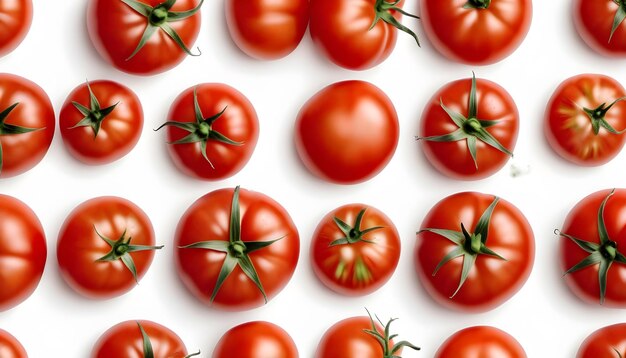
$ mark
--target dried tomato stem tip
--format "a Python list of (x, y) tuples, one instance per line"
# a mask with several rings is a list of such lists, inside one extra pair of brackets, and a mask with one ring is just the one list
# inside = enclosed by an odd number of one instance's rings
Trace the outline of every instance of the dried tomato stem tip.
[(403, 25), (392, 15), (391, 11), (395, 11), (412, 18), (419, 19), (418, 15), (411, 14), (405, 11), (396, 5), (401, 1), (399, 0), (395, 0), (391, 1), (385, 0), (376, 0), (374, 7), (375, 17), (370, 27), (370, 29), (375, 27), (379, 20), (382, 20), (388, 24), (395, 27), (400, 30), (412, 36), (415, 40), (418, 46), (420, 46), (419, 40), (416, 34), (411, 30), (407, 27)]

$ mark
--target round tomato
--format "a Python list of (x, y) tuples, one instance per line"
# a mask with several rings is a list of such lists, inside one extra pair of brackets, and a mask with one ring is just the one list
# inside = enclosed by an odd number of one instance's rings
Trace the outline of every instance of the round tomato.
[(534, 236), (529, 223), (520, 211), (510, 203), (497, 197), (475, 192), (463, 192), (446, 197), (434, 206), (423, 221), (418, 237), (415, 253), (416, 267), (422, 284), (435, 301), (446, 307), (469, 312), (484, 312), (499, 306), (515, 294), (525, 283), (531, 271), (534, 260)]
[(298, 45), (302, 39), (306, 30), (309, 18), (308, 10), (309, 0), (228, 0), (225, 7), (227, 24), (230, 35), (236, 45), (245, 53), (254, 58), (262, 60), (271, 60), (284, 57), (291, 53)]
[(390, 99), (376, 86), (364, 81), (353, 80), (334, 83), (324, 88), (311, 98), (300, 110), (295, 127), (295, 140), (297, 152), (305, 166), (314, 174), (327, 181), (343, 184), (352, 184), (365, 181), (375, 176), (388, 164), (396, 150), (399, 134), (399, 125), (396, 111)]
[(104, 80), (87, 82), (87, 83), (79, 86), (72, 91), (64, 103), (60, 113), (59, 122), (60, 130), (67, 149), (76, 158), (85, 163), (94, 165), (110, 163), (121, 158), (130, 152), (139, 140), (143, 125), (143, 111), (139, 99), (132, 90), (116, 82)]
[(603, 55), (611, 57), (626, 57), (626, 25), (623, 20), (626, 18), (626, 3), (620, 0), (598, 0), (592, 1), (578, 0), (574, 0), (572, 9), (575, 28), (585, 43), (595, 51)]
[(130, 201), (117, 197), (99, 197), (87, 201), (76, 207), (66, 219), (60, 231), (57, 246), (57, 257), (61, 275), (72, 289), (88, 298), (101, 299), (116, 297), (132, 289), (144, 275), (152, 262), (154, 251), (164, 246), (154, 246), (154, 232), (149, 219), (143, 211)]
[(402, 10), (403, 0), (396, 1), (380, 0), (315, 0), (310, 3), (310, 33), (313, 40), (321, 52), (337, 65), (353, 70), (363, 70), (374, 67), (382, 62), (391, 54), (396, 42), (398, 29), (407, 33), (413, 37), (419, 46), (419, 41), (414, 32), (400, 23), (401, 14), (416, 18), (417, 17)]
[(14, 50), (23, 40), (27, 34), (32, 21), (33, 11), (32, 0), (0, 0), (0, 26), (2, 30), (0, 33), (0, 56), (4, 56)]
[(175, 238), (176, 253), (175, 258), (178, 273), (186, 287), (199, 299), (206, 304), (217, 308), (231, 310), (242, 310), (254, 308), (262, 305), (279, 293), (289, 281), (293, 274), (298, 260), (299, 250), (299, 239), (298, 232), (288, 213), (276, 202), (263, 194), (246, 190), (236, 189), (223, 189), (214, 191), (200, 198), (185, 212), (178, 225)]
[(515, 103), (506, 90), (495, 83), (484, 79), (473, 79), (457, 80), (446, 85), (433, 95), (422, 115), (420, 140), (426, 157), (437, 170), (452, 178), (464, 180), (474, 180), (488, 177), (502, 168), (512, 155), (517, 140), (519, 124), (519, 114)]
[(486, 65), (498, 62), (511, 54), (521, 43), (525, 37), (530, 27), (532, 16), (532, 0), (422, 0), (420, 4), (422, 21), (425, 33), (433, 45), (433, 47), (446, 57), (454, 61), (476, 65)]
[(18, 175), (32, 168), (41, 161), (47, 152), (53, 138), (55, 126), (55, 117), (52, 105), (48, 96), (38, 85), (24, 78), (14, 75), (5, 73), (0, 75), (0, 177), (5, 178)]
[(118, 69), (128, 73), (140, 75), (152, 75), (166, 71), (174, 67), (184, 60), (187, 55), (194, 55), (189, 48), (189, 44), (193, 43), (198, 35), (201, 21), (199, 10), (204, 0), (127, 0), (89, 0), (87, 10), (87, 22), (89, 35), (93, 44), (100, 55), (108, 62)]
[(624, 145), (626, 138), (621, 131), (626, 130), (626, 103), (622, 101), (626, 98), (626, 92), (620, 83), (609, 77), (596, 74), (582, 74), (568, 79), (561, 83), (552, 96), (546, 108), (544, 131), (550, 145), (558, 155), (575, 164), (586, 166), (596, 166), (606, 163), (616, 156)]
[(171, 107), (168, 116), (169, 120), (156, 130), (168, 127), (167, 137), (170, 156), (176, 165), (183, 173), (196, 178), (208, 180), (219, 180), (232, 176), (242, 169), (253, 154), (259, 136), (259, 122), (254, 108), (245, 96), (233, 88), (224, 84), (212, 83), (205, 83), (187, 89), (178, 96)]
[(26, 358), (28, 357), (27, 353), (24, 348), (21, 344), (16, 338), (6, 331), (0, 329), (0, 357), (7, 358)]
[(38, 285), (42, 276), (46, 261), (47, 249), (45, 235), (40, 222), (34, 212), (22, 202), (10, 196), (0, 195), (0, 244), (0, 297), (0, 311), (5, 311), (16, 306), (28, 298), (34, 291)]
[(507, 333), (499, 329), (488, 326), (474, 326), (459, 331), (452, 335), (444, 342), (436, 353), (434, 358), (526, 358), (527, 356), (523, 348), (516, 339)]
[(326, 215), (319, 224), (313, 236), (311, 247), (312, 264), (317, 277), (328, 287), (339, 293), (352, 296), (368, 294), (375, 291), (387, 282), (395, 270), (400, 256), (400, 242), (399, 235), (392, 221), (382, 212), (375, 208), (361, 204), (349, 204), (336, 209)]
[(589, 335), (581, 345), (578, 351), (576, 358), (621, 358), (626, 356), (626, 323), (620, 323), (601, 328)]
[(233, 357), (246, 358), (261, 358), (265, 357), (280, 358), (299, 358), (298, 349), (289, 334), (279, 326), (268, 322), (260, 321), (246, 322), (231, 329), (224, 334), (213, 351), (212, 358), (229, 358)]

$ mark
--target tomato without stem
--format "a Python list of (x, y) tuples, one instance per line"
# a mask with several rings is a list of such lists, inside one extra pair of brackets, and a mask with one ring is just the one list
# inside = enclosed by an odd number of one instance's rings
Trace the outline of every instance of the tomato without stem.
[(27, 358), (28, 356), (26, 351), (19, 341), (13, 336), (5, 330), (0, 329), (0, 357), (7, 358)]
[(254, 321), (242, 324), (232, 328), (225, 333), (219, 341), (213, 352), (212, 358), (229, 358), (233, 357), (248, 358), (260, 358), (264, 357), (281, 358), (299, 358), (297, 347), (288, 333), (280, 327), (272, 323), (261, 321)]
[(579, 349), (576, 358), (621, 358), (626, 356), (626, 323), (620, 323), (601, 328), (595, 331), (584, 340)]
[(2, 30), (0, 33), (0, 56), (4, 56), (12, 51), (23, 41), (29, 30), (32, 21), (33, 11), (32, 0), (0, 0), (0, 27)]
[(623, 22), (626, 17), (626, 3), (620, 0), (598, 0), (594, 1), (574, 0), (572, 5), (574, 24), (576, 29), (580, 36), (587, 45), (595, 51), (605, 56), (612, 57), (626, 57), (626, 24)]
[(526, 358), (527, 356), (523, 348), (517, 340), (507, 333), (499, 329), (488, 326), (474, 326), (459, 331), (452, 335), (443, 343), (435, 354), (435, 358), (521, 358)]

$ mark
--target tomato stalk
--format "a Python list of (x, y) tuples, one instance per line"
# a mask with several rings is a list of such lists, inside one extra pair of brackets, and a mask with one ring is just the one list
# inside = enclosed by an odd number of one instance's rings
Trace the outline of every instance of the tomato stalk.
[[(142, 336), (143, 354), (143, 358), (154, 358), (154, 354), (152, 344), (149, 336), (148, 336), (140, 322), (136, 321), (137, 324), (140, 330)], [(197, 352), (186, 356), (183, 358), (188, 358), (194, 356), (198, 356), (200, 353), (200, 351)]]
[(420, 350), (420, 348), (407, 341), (401, 341), (390, 347), (390, 341), (398, 335), (396, 334), (390, 335), (390, 326), (393, 321), (397, 320), (397, 318), (390, 319), (386, 325), (376, 316), (375, 316), (380, 325), (384, 327), (384, 332), (379, 332), (370, 312), (366, 308), (371, 324), (371, 329), (363, 329), (364, 332), (374, 337), (380, 344), (383, 350), (383, 358), (400, 358), (400, 356), (396, 355), (403, 347), (408, 347), (414, 350)]
[(613, 0), (618, 6), (618, 8), (615, 13), (611, 30), (610, 35), (607, 42), (610, 43), (612, 38), (614, 34), (617, 29), (626, 18), (626, 1), (622, 0)]
[(90, 126), (94, 133), (94, 139), (97, 137), (103, 121), (115, 108), (120, 103), (118, 102), (111, 106), (102, 109), (99, 102), (93, 92), (88, 81), (86, 81), (90, 99), (90, 107), (88, 108), (82, 104), (72, 100), (72, 103), (77, 110), (84, 116), (84, 118), (68, 129)]
[[(14, 135), (23, 134), (36, 131), (45, 129), (46, 128), (31, 128), (9, 124), (4, 123), (15, 107), (19, 106), (19, 102), (16, 102), (2, 111), (0, 114), (0, 137), (6, 135)], [(0, 140), (0, 173), (3, 165), (3, 159), (2, 144)]]
[(626, 129), (618, 131), (606, 121), (605, 117), (608, 111), (618, 102), (626, 99), (626, 97), (620, 97), (607, 106), (606, 107), (606, 103), (602, 103), (601, 105), (594, 109), (582, 108), (589, 118), (591, 122), (593, 131), (595, 135), (598, 135), (601, 127), (605, 128), (608, 131), (613, 134), (620, 134), (625, 133)]
[(463, 7), (463, 8), (470, 9), (488, 9), (491, 3), (491, 0), (468, 0), (468, 1)]
[(361, 230), (361, 226), (362, 220), (366, 210), (366, 208), (362, 208), (357, 215), (353, 226), (351, 226), (342, 220), (335, 216), (333, 219), (338, 228), (343, 232), (345, 236), (336, 240), (332, 241), (329, 245), (329, 247), (346, 244), (351, 244), (359, 242), (364, 242), (366, 243), (377, 244), (373, 241), (364, 239), (364, 235), (370, 232), (384, 228), (381, 226), (376, 226)]
[(406, 16), (414, 18), (419, 20), (419, 17), (415, 15), (409, 13), (405, 11), (396, 5), (402, 0), (387, 1), (389, 0), (376, 0), (374, 7), (375, 16), (373, 21), (369, 29), (373, 29), (377, 24), (381, 20), (390, 25), (395, 27), (400, 30), (412, 36), (415, 40), (418, 46), (420, 46), (419, 40), (416, 34), (412, 30), (407, 27), (403, 25), (392, 15), (391, 11), (396, 11)]

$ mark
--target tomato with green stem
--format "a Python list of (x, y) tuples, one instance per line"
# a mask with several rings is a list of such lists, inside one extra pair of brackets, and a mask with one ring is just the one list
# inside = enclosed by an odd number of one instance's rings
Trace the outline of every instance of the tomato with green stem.
[(626, 323), (618, 323), (601, 328), (595, 331), (586, 338), (579, 348), (576, 358), (621, 358), (626, 357)]
[(439, 348), (434, 357), (437, 358), (481, 358), (485, 357), (500, 358), (526, 358), (527, 356), (523, 348), (517, 340), (507, 333), (497, 328), (489, 326), (473, 326), (461, 330), (455, 333), (446, 340)]
[(594, 1), (574, 0), (572, 8), (575, 28), (582, 39), (591, 49), (607, 57), (621, 58), (626, 57), (626, 25), (623, 20), (626, 19), (626, 3), (621, 0), (598, 0)]
[(263, 321), (254, 321), (241, 324), (228, 330), (221, 338), (214, 349), (212, 356), (214, 358), (229, 358), (233, 357), (250, 358), (272, 357), (275, 358), (298, 358), (299, 356), (297, 348), (291, 336), (282, 328), (272, 323)]
[(30, 28), (33, 15), (33, 7), (32, 0), (0, 0), (0, 27), (2, 30), (0, 33), (0, 56), (4, 56), (14, 50), (25, 38)]
[(4, 330), (0, 329), (0, 357), (7, 358), (27, 358), (28, 356), (26, 351), (20, 342), (11, 334)]

